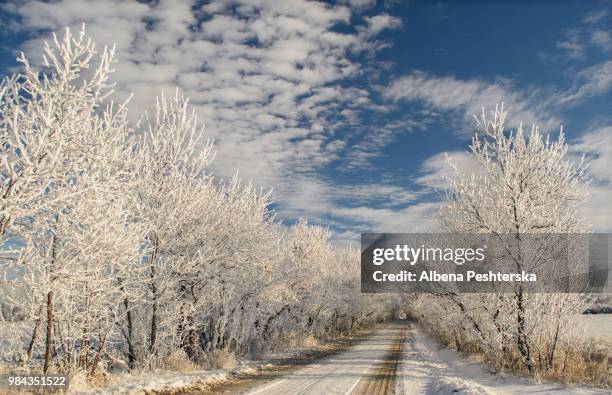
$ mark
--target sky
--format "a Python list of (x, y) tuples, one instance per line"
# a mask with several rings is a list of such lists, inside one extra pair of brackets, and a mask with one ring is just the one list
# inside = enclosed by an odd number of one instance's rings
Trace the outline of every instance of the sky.
[(21, 50), (36, 63), (40, 61), (42, 42), (67, 27), (77, 31), (83, 23), (99, 47), (116, 44), (115, 99), (121, 100), (133, 93), (130, 109), (134, 122), (142, 112), (153, 107), (156, 95), (178, 91), (188, 96), (218, 151), (210, 170), (222, 177), (238, 176), (272, 192), (279, 219), (289, 224), (301, 217), (329, 226), (337, 243), (358, 243), (360, 232), (424, 232), (435, 227), (432, 219), (442, 197), (447, 154), (461, 167), (473, 166), (466, 152), (475, 130), (471, 116), (502, 102), (509, 113), (509, 126), (537, 124), (555, 137), (562, 125), (570, 146), (570, 157), (586, 156), (592, 178), (591, 195), (582, 210), (594, 231), (612, 231), (612, 35), (610, 25), (611, 1), (397, 1), (347, 0), (335, 2), (252, 0), (203, 1), (187, 0), (131, 1), (62, 0), (49, 2), (25, 0), (3, 2), (0, 6), (0, 75), (18, 71), (15, 59)]

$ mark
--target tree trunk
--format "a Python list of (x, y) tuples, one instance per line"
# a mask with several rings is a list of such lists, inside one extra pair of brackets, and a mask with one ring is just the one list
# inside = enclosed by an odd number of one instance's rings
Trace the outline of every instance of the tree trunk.
[(100, 362), (101, 356), (104, 351), (107, 337), (110, 332), (108, 330), (100, 340), (100, 344), (97, 352), (94, 358), (92, 366), (90, 372), (90, 376), (94, 375), (97, 369)]
[(519, 352), (523, 360), (525, 366), (530, 374), (534, 372), (534, 363), (531, 354), (526, 331), (525, 309), (524, 300), (524, 293), (522, 287), (520, 287), (517, 297), (517, 344)]
[(156, 344), (157, 332), (157, 315), (158, 307), (156, 298), (154, 298), (152, 308), (151, 326), (150, 331), (150, 338), (149, 349), (150, 353), (153, 353), (155, 349)]
[(552, 369), (553, 368), (554, 360), (555, 353), (559, 337), (560, 327), (560, 323), (558, 319), (557, 321), (555, 335), (547, 357), (547, 365), (548, 369)]
[(198, 351), (198, 344), (197, 346), (198, 337), (196, 332), (192, 327), (188, 332), (183, 342), (183, 347), (189, 359), (193, 361), (197, 361)]
[(150, 331), (149, 352), (154, 353), (156, 342), (158, 326), (157, 327), (158, 313), (158, 291), (156, 281), (156, 276), (155, 263), (159, 245), (157, 236), (154, 236), (154, 245), (153, 250), (151, 254), (150, 267), (150, 287), (152, 295), (152, 311)]
[(131, 310), (129, 308), (129, 302), (127, 297), (125, 297), (123, 302), (126, 310), (127, 330), (127, 334), (126, 338), (128, 349), (128, 362), (130, 369), (134, 369), (136, 361), (136, 357), (133, 342), (133, 319)]
[(43, 320), (44, 307), (44, 303), (41, 303), (39, 307), (38, 317), (31, 337), (26, 354), (26, 358), (23, 362), (24, 367), (28, 363), (31, 358), (36, 340), (38, 336), (38, 332), (40, 325)]
[(177, 334), (181, 341), (181, 349), (183, 349), (190, 360), (195, 361), (197, 356), (197, 344), (198, 336), (194, 328), (194, 321), (193, 316), (184, 312), (184, 305), (182, 305), (180, 309), (180, 318), (177, 330)]
[(53, 329), (53, 292), (49, 291), (47, 295), (47, 328), (46, 335), (45, 352), (45, 356), (43, 368), (43, 372), (46, 373), (48, 372), (50, 366), (52, 355)]

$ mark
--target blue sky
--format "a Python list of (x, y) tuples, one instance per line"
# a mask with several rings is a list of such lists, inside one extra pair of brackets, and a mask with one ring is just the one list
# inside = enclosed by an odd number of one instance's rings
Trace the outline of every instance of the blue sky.
[(163, 1), (142, 3), (125, 1), (63, 0), (51, 3), (25, 0), (5, 3), (1, 8), (2, 38), (0, 65), (3, 75), (14, 71), (16, 53), (22, 50), (36, 60), (42, 40), (68, 26), (76, 30), (83, 23), (99, 45), (117, 44), (116, 98), (136, 94), (130, 106), (134, 117), (152, 104), (157, 93), (178, 89), (188, 95), (206, 125), (207, 134), (216, 140), (218, 153), (211, 170), (222, 176), (231, 176), (235, 171), (258, 186), (274, 189), (274, 206), (288, 223), (301, 215), (330, 226), (338, 242), (356, 241), (360, 231), (412, 231), (429, 229), (443, 187), (444, 153), (452, 155), (460, 166), (472, 166), (465, 154), (473, 130), (470, 115), (504, 100), (512, 125), (537, 123), (555, 134), (563, 124), (574, 156), (587, 155), (594, 180), (591, 200), (585, 204), (584, 211), (596, 231), (612, 230), (612, 126), (610, 89), (612, 85), (610, 1), (501, 1), (455, 1), (451, 2), (346, 0), (335, 3), (295, 1)]

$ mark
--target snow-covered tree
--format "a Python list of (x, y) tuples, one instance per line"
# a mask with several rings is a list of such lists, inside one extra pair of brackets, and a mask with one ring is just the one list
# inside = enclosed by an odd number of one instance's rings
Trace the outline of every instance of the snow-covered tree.
[(11, 350), (1, 350), (1, 360), (35, 369), (73, 373), (84, 370), (89, 375), (103, 374), (105, 363), (125, 364), (130, 368), (151, 368), (163, 365), (165, 358), (178, 352), (195, 363), (215, 364), (216, 355), (251, 356), (309, 338), (333, 335), (387, 318), (390, 305), (380, 298), (359, 294), (359, 253), (337, 249), (330, 243), (328, 230), (301, 222), (288, 229), (278, 222), (270, 205), (272, 195), (234, 177), (228, 180), (213, 176), (207, 168), (214, 155), (212, 143), (204, 139), (203, 130), (186, 98), (161, 96), (154, 111), (133, 128), (127, 118), (128, 104), (113, 105), (110, 77), (114, 51), (105, 48), (99, 53), (82, 30), (76, 37), (68, 29), (63, 37), (45, 45), (42, 69), (37, 69), (22, 55), (23, 72), (5, 80), (0, 86), (1, 183), (0, 236), (2, 279), (0, 296), (10, 319), (20, 318), (19, 329), (11, 339)]
[[(49, 190), (70, 180), (71, 176), (79, 171), (84, 162), (95, 160), (85, 148), (105, 128), (118, 126), (102, 122), (97, 112), (102, 102), (112, 89), (107, 80), (111, 70), (114, 50), (105, 48), (98, 54), (92, 41), (86, 38), (83, 30), (75, 38), (68, 29), (62, 41), (54, 35), (52, 44), (45, 43), (42, 70), (36, 70), (22, 53), (18, 60), (23, 66), (23, 72), (6, 79), (0, 85), (0, 130), (2, 162), (1, 169), (0, 234), (4, 235), (13, 223), (26, 216), (35, 214), (37, 209), (67, 197), (63, 195), (50, 197)], [(89, 68), (95, 57), (97, 65), (90, 77), (84, 79), (83, 72)], [(107, 121), (114, 122), (111, 116)], [(116, 143), (109, 140), (108, 145)]]
[[(521, 126), (512, 131), (505, 130), (506, 113), (501, 106), (496, 108), (490, 120), (484, 113), (476, 120), (479, 131), (474, 137), (470, 149), (470, 155), (478, 165), (478, 173), (464, 174), (450, 161), (455, 175), (449, 178), (446, 199), (440, 210), (440, 219), (443, 229), (452, 233), (485, 233), (497, 236), (517, 272), (533, 268), (537, 258), (541, 264), (542, 245), (535, 249), (533, 234), (565, 234), (585, 232), (587, 228), (578, 214), (578, 206), (587, 195), (588, 189), (584, 165), (572, 162), (567, 156), (567, 147), (562, 130), (555, 141), (548, 135), (544, 136), (535, 124), (528, 132)], [(561, 317), (575, 311), (581, 304), (581, 296), (556, 294), (543, 298), (530, 293), (519, 283), (512, 294), (491, 294), (475, 295), (448, 294), (444, 297), (450, 304), (449, 311), (459, 317), (455, 322), (459, 325), (466, 325), (485, 349), (505, 353), (516, 350), (525, 368), (531, 373), (536, 369), (535, 354), (535, 338), (541, 339), (544, 327), (564, 321)], [(548, 352), (554, 353), (555, 345), (551, 343)], [(558, 341), (553, 331), (551, 342)], [(509, 347), (509, 338), (516, 348)]]
[[(7, 179), (5, 225), (12, 225), (11, 233), (24, 244), (19, 262), (13, 269), (24, 277), (17, 277), (29, 287), (33, 300), (32, 306), (36, 319), (24, 361), (29, 360), (36, 345), (45, 312), (46, 333), (43, 370), (48, 371), (54, 358), (67, 369), (90, 366), (89, 348), (94, 346), (91, 334), (112, 332), (116, 323), (106, 315), (111, 311), (106, 303), (115, 303), (116, 298), (100, 297), (101, 289), (111, 295), (114, 289), (109, 278), (119, 264), (128, 265), (138, 247), (137, 240), (126, 231), (130, 221), (122, 181), (125, 177), (126, 148), (129, 144), (131, 131), (127, 124), (125, 105), (103, 104), (113, 87), (107, 83), (114, 52), (105, 48), (99, 56), (83, 29), (77, 37), (67, 30), (63, 40), (54, 37), (54, 46), (46, 44), (42, 71), (36, 71), (22, 54), (21, 59), (26, 74), (12, 78), (13, 93), (8, 112), (3, 113), (3, 126), (9, 131), (3, 154)], [(104, 348), (104, 339), (98, 339), (96, 347)], [(78, 332), (78, 336), (71, 336), (70, 330)], [(100, 348), (94, 359), (99, 359)], [(83, 76), (86, 69), (90, 77)]]

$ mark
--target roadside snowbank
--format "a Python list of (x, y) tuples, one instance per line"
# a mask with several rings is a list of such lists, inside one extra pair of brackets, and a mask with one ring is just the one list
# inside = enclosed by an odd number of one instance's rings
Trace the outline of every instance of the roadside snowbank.
[(444, 395), (494, 395), (494, 392), (487, 389), (474, 382), (456, 377), (439, 377), (436, 381), (432, 383), (428, 389), (429, 392), (433, 394)]
[(158, 392), (171, 393), (181, 390), (206, 388), (245, 375), (256, 375), (262, 372), (277, 369), (279, 365), (284, 365), (295, 359), (306, 358), (310, 355), (325, 354), (337, 346), (336, 342), (340, 342), (346, 337), (340, 337), (329, 343), (318, 343), (285, 351), (269, 354), (267, 358), (255, 361), (242, 361), (238, 366), (234, 368), (181, 372), (162, 370), (132, 374), (125, 373), (113, 375), (111, 384), (104, 387), (91, 387), (86, 383), (78, 383), (71, 380), (71, 387), (68, 392), (69, 395), (134, 395), (149, 394)]
[(71, 387), (68, 394), (86, 394), (90, 395), (99, 394), (115, 394), (130, 395), (143, 394), (153, 390), (158, 391), (163, 390), (165, 391), (194, 385), (196, 383), (211, 384), (220, 380), (225, 380), (228, 376), (228, 372), (222, 371), (208, 371), (204, 372), (182, 373), (160, 373), (152, 372), (142, 376), (143, 377), (127, 375), (117, 378), (117, 383), (107, 387), (86, 389), (80, 385), (75, 388)]
[(136, 395), (145, 394), (153, 392), (171, 392), (186, 388), (211, 386), (230, 379), (240, 374), (248, 374), (256, 372), (259, 369), (270, 367), (271, 363), (263, 363), (259, 364), (245, 364), (239, 367), (232, 369), (220, 369), (182, 373), (165, 371), (149, 372), (138, 375), (123, 374), (116, 377), (113, 384), (106, 387), (94, 388), (88, 388), (84, 385), (78, 385), (69, 389), (68, 394), (73, 395), (105, 395), (109, 394), (126, 395)]
[(397, 393), (406, 395), (417, 394), (443, 395), (447, 394), (476, 395), (544, 394), (575, 395), (610, 395), (610, 390), (587, 387), (569, 386), (553, 383), (538, 383), (531, 379), (507, 375), (495, 375), (486, 371), (484, 365), (451, 349), (444, 348), (425, 335), (416, 324), (411, 327), (404, 353), (403, 362), (399, 373)]

